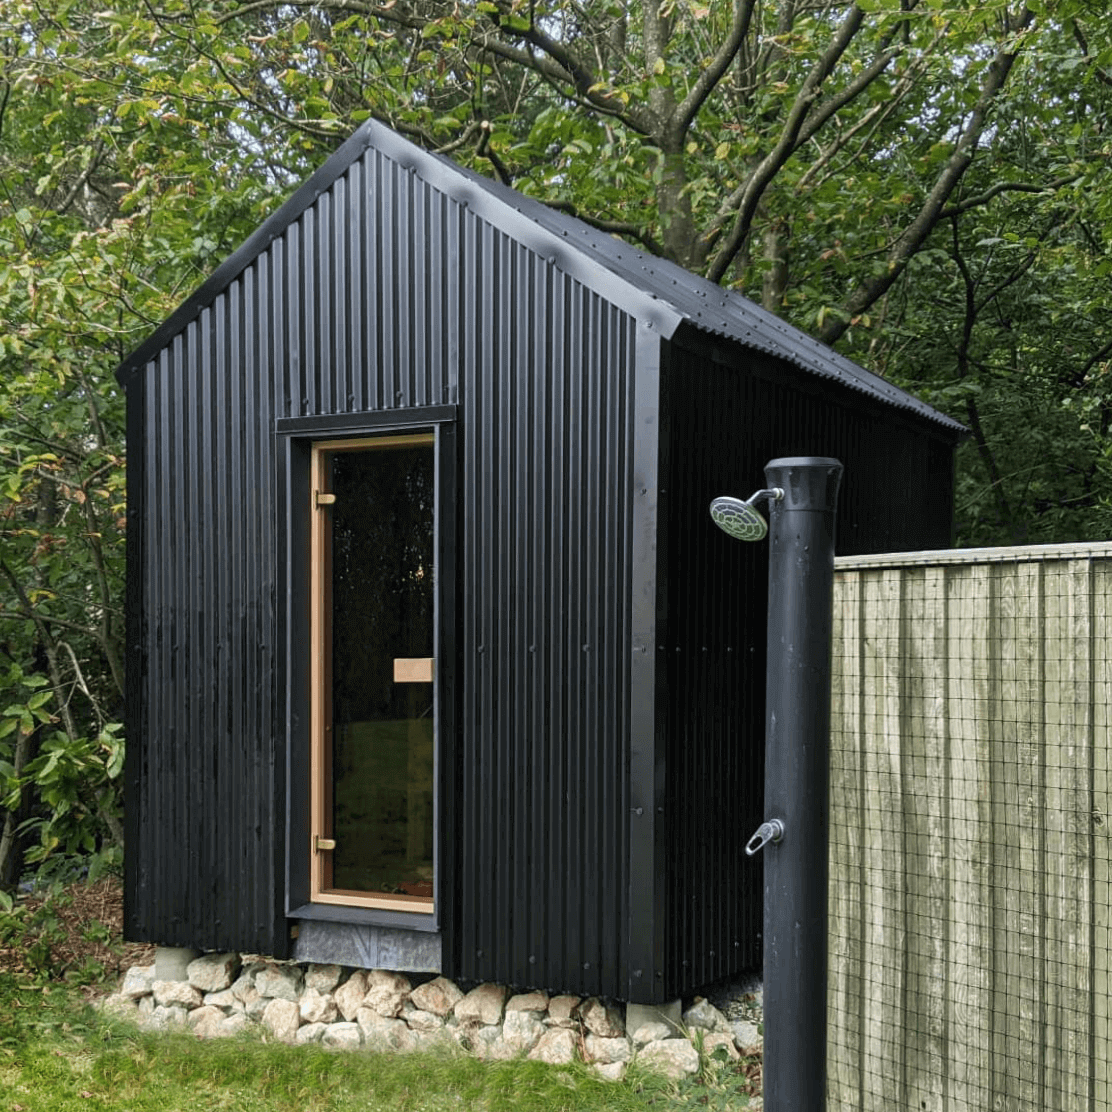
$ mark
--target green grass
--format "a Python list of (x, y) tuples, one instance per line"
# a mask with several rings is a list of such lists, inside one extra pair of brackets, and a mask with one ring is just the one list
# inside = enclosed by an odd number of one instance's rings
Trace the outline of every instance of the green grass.
[(625, 1112), (690, 1108), (747, 1109), (745, 1063), (708, 1062), (701, 1077), (675, 1084), (634, 1069), (621, 1083), (603, 1082), (582, 1064), (558, 1067), (524, 1061), (484, 1063), (460, 1054), (381, 1054), (278, 1045), (253, 1038), (200, 1041), (190, 1034), (146, 1034), (125, 1021), (90, 1010), (75, 990), (60, 986), (24, 987), (0, 974), (0, 1112), (218, 1112), (329, 1112), (347, 1110), (522, 1112)]

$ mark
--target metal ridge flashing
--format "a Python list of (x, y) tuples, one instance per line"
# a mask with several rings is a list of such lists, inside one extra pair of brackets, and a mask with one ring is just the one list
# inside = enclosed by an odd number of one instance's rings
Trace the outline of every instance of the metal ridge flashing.
[(182, 304), (120, 363), (115, 375), (123, 386), (209, 306), (371, 148), (497, 228), (667, 339), (683, 324), (722, 337), (782, 359), (809, 374), (827, 379), (937, 425), (958, 438), (969, 431), (960, 423), (856, 363), (742, 295), (655, 255), (433, 152), (422, 149), (378, 121), (370, 118), (342, 143), (300, 187), (202, 282)]
[(938, 550), (864, 555), (835, 558), (835, 572), (874, 569), (1001, 563), (1039, 562), (1093, 558), (1112, 558), (1112, 541), (1024, 546), (1013, 546)]

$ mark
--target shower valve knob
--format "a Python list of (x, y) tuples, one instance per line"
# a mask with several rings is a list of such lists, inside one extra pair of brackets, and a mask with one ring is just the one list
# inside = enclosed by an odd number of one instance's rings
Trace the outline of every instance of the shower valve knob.
[(783, 823), (778, 819), (773, 819), (763, 823), (746, 844), (745, 851), (747, 855), (752, 856), (757, 853), (769, 843), (776, 844), (782, 840), (784, 832)]

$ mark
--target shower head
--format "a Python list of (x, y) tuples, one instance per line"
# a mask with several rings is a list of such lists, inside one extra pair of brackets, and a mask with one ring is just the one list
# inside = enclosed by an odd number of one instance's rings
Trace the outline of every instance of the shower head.
[(713, 521), (725, 532), (733, 538), (744, 541), (760, 541), (767, 535), (768, 527), (764, 518), (754, 507), (754, 503), (764, 498), (775, 501), (783, 497), (783, 490), (779, 488), (759, 490), (745, 501), (727, 496), (715, 498), (710, 505), (710, 513)]

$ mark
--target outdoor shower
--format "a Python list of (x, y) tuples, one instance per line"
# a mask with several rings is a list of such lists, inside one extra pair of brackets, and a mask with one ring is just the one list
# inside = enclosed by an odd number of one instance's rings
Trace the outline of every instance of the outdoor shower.
[[(764, 469), (768, 486), (745, 501), (728, 497), (716, 498), (709, 507), (713, 520), (732, 537), (753, 542), (770, 535), (767, 653), (764, 821), (744, 847), (750, 857), (764, 849), (763, 915), (764, 1103), (765, 1112), (820, 1112), (825, 1104), (830, 673), (835, 509), (843, 465), (826, 457), (790, 457), (771, 460)], [(769, 524), (752, 506), (761, 499), (769, 499)]]

